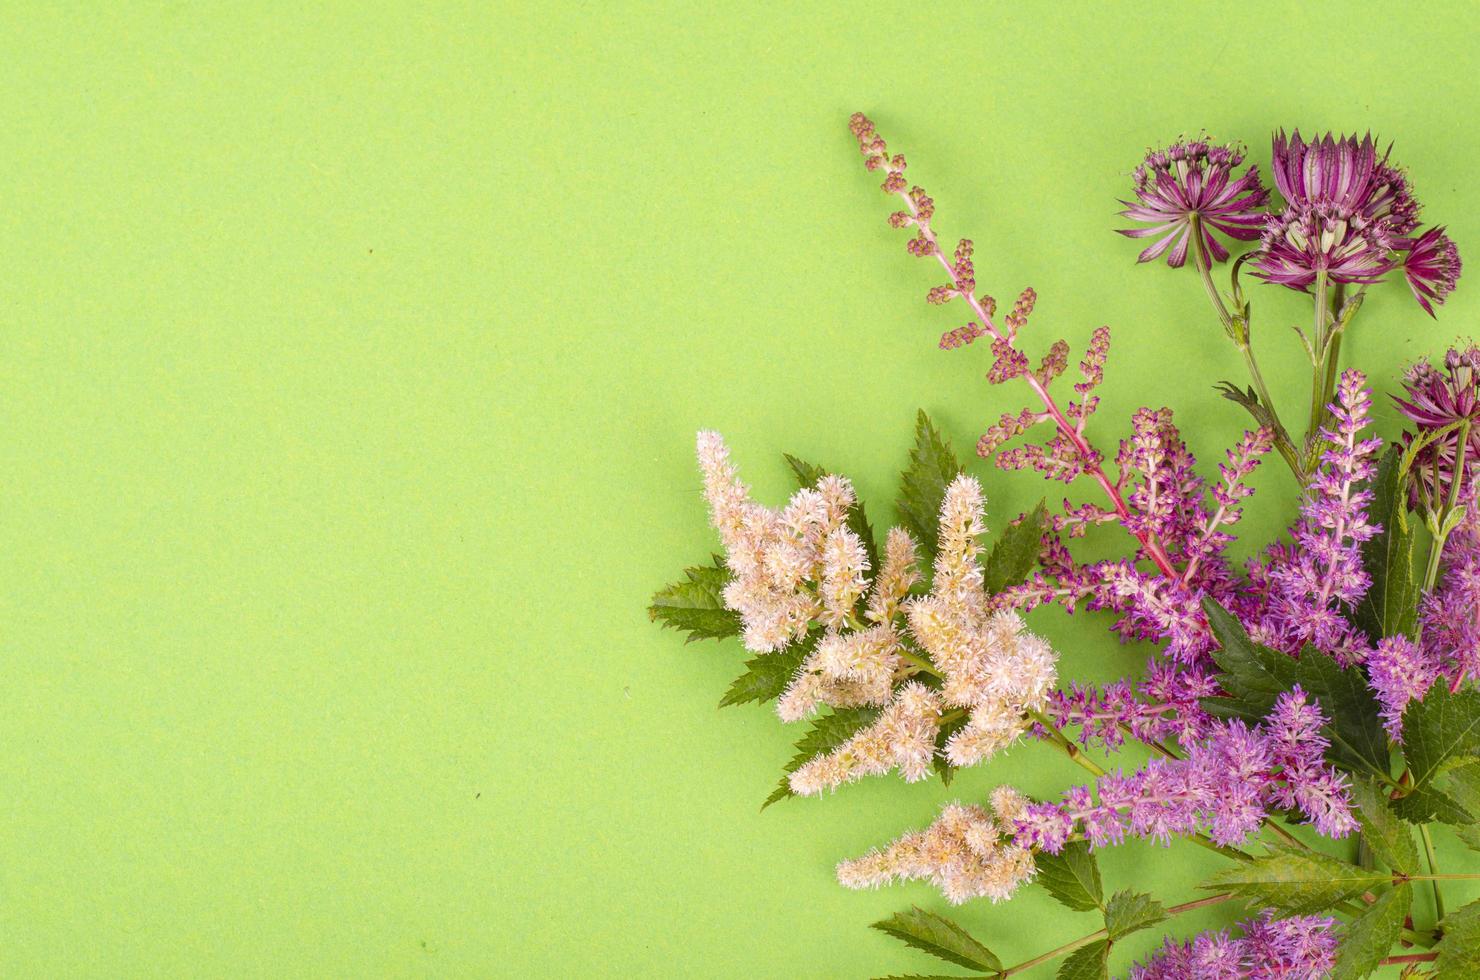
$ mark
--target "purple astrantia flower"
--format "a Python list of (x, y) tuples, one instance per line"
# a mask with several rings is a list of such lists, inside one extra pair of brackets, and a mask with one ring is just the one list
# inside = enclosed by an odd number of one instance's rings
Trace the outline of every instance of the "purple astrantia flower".
[(1362, 598), (1371, 583), (1361, 562), (1360, 546), (1381, 529), (1368, 521), (1367, 508), (1373, 493), (1361, 488), (1376, 470), (1372, 459), (1382, 440), (1358, 438), (1368, 421), (1371, 401), (1363, 373), (1350, 369), (1342, 375), (1330, 410), (1334, 428), (1320, 430), (1322, 439), (1333, 447), (1322, 453), (1322, 463), (1310, 479), (1298, 521), (1291, 530), (1293, 543), (1270, 548), (1264, 568), (1250, 570), (1256, 591), (1263, 592), (1264, 606), (1257, 614), (1240, 617), (1258, 642), (1294, 654), (1307, 642), (1347, 663), (1361, 660), (1367, 642), (1344, 614)]
[[(1480, 348), (1472, 344), (1466, 348), (1452, 348), (1445, 355), (1443, 371), (1424, 359), (1417, 362), (1408, 370), (1404, 383), (1406, 397), (1394, 399), (1401, 413), (1416, 424), (1419, 435), (1429, 434), (1459, 422), (1470, 421), (1471, 429), (1465, 449), (1465, 480), (1460, 493), (1467, 494), (1475, 473), (1480, 467)], [(1460, 437), (1457, 431), (1439, 437), (1415, 457), (1413, 471), (1416, 477), (1412, 501), (1415, 507), (1426, 501), (1429, 506), (1437, 506), (1447, 500), (1452, 486), (1460, 448)], [(1411, 443), (1414, 436), (1405, 434), (1405, 443)]]
[(1326, 836), (1343, 837), (1355, 829), (1345, 777), (1319, 759), (1327, 743), (1317, 732), (1326, 720), (1298, 688), (1281, 695), (1266, 722), (1251, 729), (1238, 720), (1212, 723), (1204, 742), (1188, 747), (1186, 759), (1154, 758), (1143, 768), (1130, 774), (1112, 773), (1099, 778), (1094, 791), (1082, 786), (1069, 789), (1059, 803), (1030, 804), (1016, 823), (1016, 843), (1058, 854), (1072, 833), (1079, 829), (1094, 848), (1120, 843), (1128, 835), (1168, 843), (1172, 837), (1206, 831), (1215, 843), (1234, 846), (1254, 835), (1272, 808), (1298, 809)]
[(1407, 246), (1403, 266), (1406, 280), (1415, 298), (1426, 312), (1434, 316), (1433, 304), (1442, 304), (1455, 287), (1461, 271), (1461, 261), (1456, 244), (1446, 235), (1444, 227), (1434, 227), (1414, 239), (1408, 239), (1398, 243), (1399, 247)]
[(1334, 965), (1338, 937), (1333, 917), (1299, 916), (1276, 920), (1274, 910), (1266, 910), (1259, 918), (1241, 923), (1242, 937), (1234, 938), (1225, 931), (1203, 932), (1186, 943), (1167, 938), (1161, 949), (1146, 962), (1132, 967), (1130, 980), (1306, 980), (1316, 980), (1327, 975)]
[(1265, 217), (1263, 209), (1268, 197), (1255, 166), (1235, 178), (1233, 171), (1243, 162), (1243, 153), (1238, 147), (1213, 145), (1204, 140), (1176, 143), (1164, 150), (1152, 151), (1134, 173), (1136, 202), (1121, 201), (1127, 208), (1120, 215), (1152, 225), (1148, 228), (1120, 229), (1122, 234), (1135, 238), (1162, 236), (1138, 255), (1138, 262), (1151, 262), (1166, 252), (1168, 265), (1180, 268), (1186, 261), (1195, 216), (1198, 220), (1202, 242), (1214, 260), (1223, 262), (1230, 253), (1212, 232), (1217, 231), (1239, 241), (1257, 239)]
[(1344, 206), (1322, 203), (1309, 206), (1293, 205), (1267, 224), (1262, 234), (1260, 251), (1255, 261), (1254, 274), (1271, 283), (1305, 291), (1323, 272), (1330, 282), (1368, 284), (1376, 282), (1395, 267), (1389, 254), (1393, 247), (1393, 240), (1381, 225)]
[(1375, 142), (1369, 133), (1359, 140), (1355, 135), (1336, 138), (1330, 133), (1308, 144), (1297, 130), (1288, 137), (1282, 130), (1274, 135), (1271, 167), (1276, 186), (1289, 207), (1302, 209), (1330, 204), (1379, 227), (1388, 236), (1404, 235), (1416, 226), (1419, 206), (1402, 171), (1388, 163), (1388, 153), (1378, 160)]
[(1422, 699), (1439, 675), (1441, 666), (1426, 642), (1422, 648), (1406, 637), (1396, 636), (1382, 639), (1366, 660), (1370, 685), (1377, 697), (1384, 726), (1394, 741), (1401, 738), (1403, 711), (1412, 700)]

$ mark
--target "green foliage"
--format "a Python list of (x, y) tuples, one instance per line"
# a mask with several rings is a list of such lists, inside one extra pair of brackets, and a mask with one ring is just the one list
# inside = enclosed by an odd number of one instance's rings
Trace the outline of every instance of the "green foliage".
[[(857, 708), (853, 709), (838, 709), (814, 719), (809, 729), (796, 743), (794, 756), (782, 767), (787, 775), (794, 772), (816, 755), (833, 750), (862, 728), (874, 721), (879, 711), (873, 708)], [(762, 804), (762, 810), (782, 799), (796, 795), (790, 788), (787, 777), (783, 775), (776, 788)]]
[(931, 566), (938, 548), (938, 534), (940, 510), (946, 486), (963, 470), (954, 453), (923, 410), (918, 411), (915, 434), (915, 444), (910, 453), (910, 465), (901, 475), (901, 486), (897, 506), (902, 524), (920, 546), (922, 568)]
[(1374, 498), (1368, 509), (1373, 520), (1381, 523), (1383, 531), (1362, 545), (1363, 566), (1371, 578), (1371, 586), (1355, 612), (1357, 622), (1373, 640), (1400, 634), (1412, 637), (1416, 635), (1418, 602), (1422, 585), (1414, 570), (1415, 533), (1407, 518), (1407, 476), (1402, 446), (1392, 445), (1384, 456), (1372, 484)]
[(964, 715), (941, 726), (938, 732), (936, 740), (936, 747), (937, 751), (932, 761), (932, 768), (940, 777), (943, 785), (948, 787), (953, 780), (958, 767), (952, 765), (945, 756), (945, 749), (948, 739), (967, 724), (969, 717)]
[(1388, 873), (1359, 867), (1326, 854), (1280, 845), (1267, 845), (1268, 853), (1246, 862), (1239, 862), (1220, 871), (1200, 887), (1210, 890), (1225, 891), (1244, 897), (1252, 908), (1273, 907), (1288, 915), (1308, 914), (1320, 911), (1392, 880)]
[[(1463, 808), (1473, 814), (1480, 814), (1480, 762), (1457, 767), (1446, 774), (1450, 793)], [(1453, 827), (1455, 835), (1468, 847), (1474, 850), (1480, 850), (1480, 823), (1473, 822)]]
[(1038, 871), (1033, 881), (1043, 886), (1057, 901), (1073, 910), (1084, 911), (1104, 908), (1102, 884), (1096, 858), (1085, 841), (1074, 841), (1066, 844), (1062, 852), (1056, 856), (1045, 851), (1034, 856)]
[(753, 702), (765, 702), (779, 697), (789, 685), (805, 659), (815, 648), (821, 630), (812, 632), (804, 643), (793, 644), (782, 650), (766, 654), (760, 654), (745, 663), (745, 672), (735, 679), (719, 703), (721, 707)]
[(1412, 903), (1412, 890), (1405, 884), (1385, 892), (1361, 915), (1346, 925), (1341, 940), (1332, 974), (1332, 980), (1356, 980), (1372, 973), (1397, 942)]
[(984, 568), (984, 587), (988, 595), (995, 595), (1010, 587), (1022, 584), (1031, 572), (1041, 553), (1043, 535), (1048, 523), (1045, 500), (1040, 500), (1033, 510), (1024, 515), (1017, 524), (1006, 527), (989, 552)]
[(1440, 924), (1444, 934), (1436, 949), (1438, 957), (1435, 962), (1440, 978), (1480, 978), (1480, 902), (1473, 902), (1448, 914)]
[(1108, 976), (1107, 964), (1110, 945), (1109, 940), (1099, 940), (1076, 951), (1065, 960), (1056, 974), (1057, 980), (1105, 980)]
[(1127, 889), (1118, 892), (1112, 896), (1105, 908), (1105, 923), (1109, 938), (1112, 942), (1165, 920), (1168, 914), (1163, 906), (1148, 894), (1132, 892)]
[(1002, 965), (996, 956), (961, 927), (949, 919), (913, 906), (910, 911), (897, 913), (889, 919), (874, 923), (872, 927), (899, 939), (908, 945), (951, 963), (983, 972), (1001, 972)]
[(1259, 723), (1269, 713), (1279, 695), (1298, 685), (1319, 704), (1330, 721), (1322, 730), (1332, 743), (1326, 757), (1344, 769), (1389, 779), (1390, 755), (1377, 704), (1359, 667), (1344, 669), (1329, 656), (1308, 646), (1296, 659), (1252, 642), (1238, 620), (1210, 598), (1203, 604), (1220, 649), (1212, 654), (1221, 672), (1219, 682), (1228, 696), (1204, 699), (1204, 707), (1215, 715)]
[(1418, 856), (1409, 826), (1398, 818), (1388, 804), (1386, 796), (1374, 781), (1367, 779), (1355, 779), (1351, 787), (1351, 794), (1361, 826), (1361, 836), (1374, 856), (1392, 870), (1413, 874), (1417, 870)]
[[(850, 509), (847, 520), (847, 525), (862, 541), (871, 569), (877, 570), (879, 566), (876, 540), (873, 529), (866, 515), (865, 505), (859, 499)], [(822, 467), (809, 463), (789, 454), (783, 454), (785, 460), (795, 475), (800, 488), (814, 487), (818, 481), (833, 472)]]
[(1423, 699), (1411, 702), (1403, 714), (1402, 725), (1404, 753), (1412, 783), (1409, 791), (1392, 805), (1399, 814), (1410, 821), (1423, 822), (1435, 819), (1450, 823), (1470, 823), (1474, 817), (1448, 793), (1433, 784), (1442, 773), (1469, 761), (1480, 749), (1480, 692), (1470, 691), (1451, 693), (1444, 683), (1435, 684)]
[(731, 576), (719, 556), (714, 556), (712, 565), (684, 569), (685, 579), (665, 587), (654, 594), (648, 610), (651, 620), (660, 621), (663, 627), (679, 629), (688, 633), (687, 642), (703, 639), (719, 639), (739, 635), (741, 628), (739, 615), (725, 608), (721, 593)]

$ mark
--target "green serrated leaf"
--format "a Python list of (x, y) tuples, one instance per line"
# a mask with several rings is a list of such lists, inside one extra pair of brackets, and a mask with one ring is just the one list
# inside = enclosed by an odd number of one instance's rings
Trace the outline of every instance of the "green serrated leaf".
[(1265, 719), (1279, 695), (1297, 685), (1318, 702), (1329, 721), (1322, 731), (1330, 740), (1327, 758), (1344, 769), (1389, 779), (1390, 755), (1378, 708), (1360, 667), (1343, 668), (1329, 656), (1308, 646), (1296, 659), (1252, 642), (1238, 620), (1210, 598), (1203, 605), (1220, 648), (1212, 654), (1221, 672), (1218, 680), (1228, 697), (1204, 699), (1205, 708), (1219, 717), (1236, 717), (1255, 724)]
[(901, 486), (897, 504), (902, 524), (912, 535), (920, 547), (921, 567), (928, 567), (933, 563), (938, 546), (940, 510), (945, 488), (963, 470), (954, 453), (923, 410), (918, 411), (915, 434), (915, 444), (910, 453), (910, 465), (901, 475)]
[(1354, 779), (1350, 791), (1361, 827), (1362, 838), (1374, 856), (1392, 870), (1413, 873), (1417, 870), (1418, 855), (1409, 827), (1394, 814), (1384, 793), (1372, 779)]
[(1402, 635), (1414, 637), (1417, 629), (1417, 611), (1421, 584), (1414, 571), (1415, 534), (1407, 519), (1407, 495), (1402, 446), (1393, 444), (1383, 457), (1372, 485), (1373, 499), (1368, 508), (1369, 515), (1381, 523), (1383, 531), (1362, 545), (1363, 566), (1371, 579), (1371, 585), (1355, 612), (1358, 623), (1374, 641), (1387, 636)]
[(1427, 823), (1436, 821), (1458, 826), (1468, 825), (1474, 822), (1474, 815), (1444, 791), (1431, 784), (1415, 788), (1406, 795), (1390, 802), (1392, 810), (1409, 823)]
[(1115, 941), (1142, 929), (1147, 928), (1167, 919), (1166, 909), (1148, 894), (1135, 893), (1127, 889), (1113, 894), (1105, 908), (1105, 921), (1110, 940)]
[[(818, 754), (833, 750), (862, 728), (873, 722), (879, 713), (877, 708), (855, 708), (851, 709), (838, 709), (814, 719), (809, 729), (796, 743), (794, 756), (782, 767), (786, 774), (792, 773)], [(782, 799), (794, 796), (785, 774), (777, 786), (762, 804), (762, 810)]]
[(1042, 500), (1016, 524), (1006, 527), (991, 549), (984, 567), (984, 587), (988, 595), (996, 595), (1010, 587), (1022, 584), (1030, 574), (1041, 553), (1043, 535), (1047, 524), (1046, 503)]
[(1404, 712), (1402, 722), (1404, 754), (1415, 786), (1423, 786), (1430, 782), (1444, 770), (1461, 764), (1480, 751), (1480, 692), (1470, 690), (1452, 693), (1445, 684), (1435, 684), (1421, 700), (1412, 701)]
[(1268, 853), (1246, 862), (1240, 862), (1217, 873), (1200, 887), (1210, 890), (1228, 891), (1246, 898), (1251, 907), (1273, 907), (1290, 915), (1307, 914), (1323, 910), (1391, 880), (1389, 873), (1359, 867), (1324, 853), (1268, 844)]
[(1333, 980), (1357, 980), (1372, 973), (1397, 942), (1412, 904), (1412, 889), (1405, 884), (1384, 893), (1358, 917), (1346, 925), (1341, 938), (1336, 961), (1331, 976)]
[(936, 741), (936, 753), (932, 761), (933, 770), (941, 777), (942, 785), (948, 787), (953, 780), (958, 767), (952, 765), (945, 755), (945, 748), (949, 738), (966, 725), (970, 718), (963, 716), (940, 727)]
[[(848, 512), (847, 525), (862, 541), (870, 568), (875, 569), (879, 567), (876, 541), (873, 529), (867, 517), (865, 506), (859, 499)], [(784, 459), (795, 475), (800, 488), (814, 487), (818, 481), (833, 471), (802, 460), (790, 454), (783, 453)]]
[(1435, 948), (1438, 954), (1435, 964), (1439, 977), (1472, 980), (1480, 975), (1480, 902), (1473, 902), (1447, 914), (1440, 924), (1443, 931), (1443, 938)]
[(1107, 980), (1108, 974), (1107, 966), (1110, 943), (1106, 940), (1100, 940), (1074, 952), (1061, 965), (1056, 975), (1057, 980)]
[(703, 639), (719, 639), (739, 635), (741, 628), (739, 615), (724, 606), (722, 592), (731, 577), (720, 556), (714, 556), (712, 565), (685, 568), (685, 579), (655, 592), (648, 610), (651, 620), (660, 621), (663, 627), (679, 629), (688, 633), (687, 642)]
[(792, 645), (779, 651), (758, 655), (745, 663), (746, 671), (735, 679), (718, 704), (723, 707), (753, 702), (765, 702), (779, 697), (790, 684), (803, 662), (815, 648), (821, 631), (814, 631), (805, 642)]
[(1071, 909), (1085, 911), (1104, 907), (1101, 877), (1095, 856), (1085, 841), (1074, 841), (1066, 844), (1062, 852), (1056, 855), (1044, 851), (1034, 855), (1038, 872), (1033, 880), (1044, 887), (1055, 899)]
[(994, 954), (956, 923), (942, 916), (913, 906), (910, 911), (897, 913), (889, 919), (874, 923), (872, 927), (895, 937), (909, 945), (951, 963), (984, 972), (1000, 972), (1003, 966)]

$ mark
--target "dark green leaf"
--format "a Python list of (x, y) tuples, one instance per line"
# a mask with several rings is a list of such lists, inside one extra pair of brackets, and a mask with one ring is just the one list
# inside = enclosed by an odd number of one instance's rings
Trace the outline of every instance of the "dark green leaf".
[(1403, 714), (1402, 726), (1404, 753), (1416, 795), (1425, 788), (1444, 770), (1461, 764), (1480, 751), (1480, 692), (1470, 691), (1451, 693), (1445, 683), (1434, 684), (1423, 699), (1411, 702)]
[(961, 927), (949, 919), (913, 906), (910, 911), (897, 913), (889, 919), (874, 923), (872, 927), (895, 937), (914, 948), (922, 950), (948, 962), (985, 972), (998, 972), (1003, 968), (997, 957)]
[(1392, 870), (1413, 873), (1417, 868), (1417, 851), (1409, 827), (1394, 815), (1385, 794), (1373, 780), (1360, 778), (1353, 781), (1350, 791), (1361, 826), (1362, 837), (1374, 856)]
[(1289, 915), (1307, 914), (1320, 911), (1392, 880), (1387, 872), (1361, 868), (1327, 854), (1269, 844), (1267, 854), (1223, 869), (1201, 886), (1205, 889), (1231, 892), (1246, 898), (1251, 907), (1273, 907)]
[(1368, 508), (1369, 516), (1382, 524), (1383, 531), (1362, 545), (1363, 566), (1371, 578), (1371, 585), (1356, 612), (1357, 622), (1373, 640), (1400, 634), (1412, 637), (1416, 634), (1418, 602), (1421, 586), (1413, 566), (1415, 535), (1407, 519), (1407, 496), (1402, 447), (1394, 444), (1384, 456), (1372, 484), (1374, 497)]
[[(811, 726), (795, 745), (795, 754), (783, 767), (785, 773), (792, 773), (818, 754), (831, 751), (844, 742), (859, 730), (874, 721), (879, 711), (873, 708), (857, 708), (853, 709), (839, 709), (818, 717), (811, 722)], [(762, 805), (763, 810), (774, 802), (796, 795), (791, 791), (787, 777), (783, 776), (775, 789)]]
[(1204, 608), (1220, 648), (1212, 654), (1221, 672), (1218, 680), (1228, 697), (1204, 699), (1204, 706), (1218, 717), (1238, 717), (1254, 725), (1264, 720), (1280, 694), (1298, 685), (1319, 703), (1329, 722), (1322, 730), (1331, 743), (1326, 757), (1344, 769), (1389, 779), (1390, 756), (1377, 705), (1360, 667), (1343, 668), (1327, 655), (1308, 646), (1296, 659), (1254, 643), (1237, 620), (1213, 600), (1205, 600)]
[(1057, 980), (1105, 980), (1108, 976), (1107, 963), (1110, 946), (1108, 940), (1100, 940), (1074, 952), (1061, 965), (1056, 975)]
[(1033, 880), (1041, 885), (1057, 900), (1071, 909), (1083, 911), (1104, 907), (1101, 878), (1096, 859), (1085, 841), (1068, 842), (1060, 854), (1054, 855), (1045, 851), (1035, 855), (1038, 873)]
[(1470, 980), (1480, 976), (1480, 902), (1473, 902), (1448, 914), (1440, 924), (1444, 933), (1443, 938), (1437, 946), (1438, 957), (1435, 963), (1440, 977)]
[(1114, 893), (1105, 908), (1105, 921), (1110, 941), (1116, 941), (1130, 934), (1159, 923), (1168, 917), (1163, 906), (1149, 895), (1142, 893), (1135, 893), (1127, 889)]
[(685, 580), (674, 583), (656, 592), (648, 609), (651, 620), (660, 621), (663, 626), (688, 632), (688, 642), (703, 639), (718, 639), (738, 635), (741, 630), (739, 615), (725, 608), (721, 593), (731, 576), (719, 556), (714, 556), (712, 565), (685, 568)]
[(1425, 823), (1437, 821), (1453, 825), (1469, 825), (1475, 820), (1474, 816), (1452, 797), (1432, 784), (1417, 787), (1406, 795), (1390, 802), (1395, 813), (1410, 823)]
[(804, 642), (795, 644), (776, 652), (758, 655), (745, 663), (746, 671), (735, 679), (719, 703), (721, 707), (753, 702), (765, 702), (779, 697), (790, 684), (805, 659), (815, 648), (820, 632), (815, 632)]
[(1006, 527), (991, 549), (984, 568), (984, 587), (988, 595), (995, 595), (1010, 587), (1022, 584), (1030, 574), (1040, 555), (1047, 519), (1045, 502), (1041, 500), (1032, 511), (1024, 515), (1017, 524)]
[(962, 469), (954, 453), (936, 429), (925, 412), (920, 410), (917, 417), (914, 446), (910, 454), (910, 465), (901, 475), (901, 487), (897, 505), (902, 524), (912, 535), (921, 548), (921, 565), (928, 568), (933, 562), (938, 546), (940, 511), (945, 489)]
[(1372, 973), (1398, 940), (1412, 901), (1411, 888), (1405, 884), (1384, 893), (1360, 916), (1345, 926), (1331, 980), (1357, 980)]
[(969, 717), (963, 716), (942, 726), (937, 734), (936, 745), (937, 750), (932, 763), (933, 769), (940, 776), (943, 785), (948, 787), (953, 780), (957, 767), (952, 765), (945, 756), (945, 749), (948, 739), (967, 724)]
[[(871, 569), (878, 569), (877, 545), (872, 527), (867, 517), (863, 502), (859, 499), (849, 511), (847, 525), (862, 541)], [(783, 454), (784, 458), (796, 477), (799, 487), (804, 488), (814, 487), (818, 481), (833, 472), (822, 467), (809, 463), (789, 454)]]

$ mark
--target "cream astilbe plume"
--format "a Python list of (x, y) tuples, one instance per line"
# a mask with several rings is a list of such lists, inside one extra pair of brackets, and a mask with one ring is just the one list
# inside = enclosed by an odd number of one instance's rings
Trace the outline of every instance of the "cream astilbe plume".
[(922, 831), (906, 834), (886, 847), (838, 865), (837, 877), (844, 886), (857, 889), (905, 880), (927, 880), (936, 886), (953, 905), (986, 896), (995, 902), (1008, 898), (1037, 871), (1031, 852), (1013, 842), (1012, 820), (1021, 812), (1026, 800), (1011, 787), (999, 787), (992, 795), (993, 812), (984, 807), (954, 803), (945, 806), (937, 820)]
[(900, 604), (912, 586), (920, 580), (917, 564), (916, 543), (904, 528), (890, 528), (886, 540), (884, 560), (875, 581), (867, 607), (867, 618), (876, 623), (891, 622), (899, 610)]
[(928, 775), (933, 758), (941, 711), (940, 696), (916, 681), (910, 681), (900, 686), (893, 699), (872, 724), (856, 733), (832, 752), (815, 757), (789, 776), (789, 786), (797, 795), (815, 795), (867, 775), (882, 774), (896, 767), (907, 781), (916, 781)]
[(981, 488), (975, 479), (961, 475), (947, 489), (941, 508), (940, 542), (930, 594), (905, 603), (910, 632), (942, 674), (941, 697), (946, 705), (968, 710), (968, 722), (947, 741), (946, 756), (954, 766), (971, 765), (1000, 752), (1028, 728), (1027, 711), (1042, 709), (1056, 678), (1056, 655), (1044, 640), (1025, 631), (1023, 619), (1013, 611), (989, 612), (978, 559), (981, 549), (977, 538), (984, 532), (984, 505)]
[(741, 615), (743, 645), (756, 652), (771, 653), (805, 637), (814, 619), (840, 624), (866, 587), (868, 566), (862, 542), (844, 527), (849, 508), (857, 501), (851, 484), (842, 477), (824, 476), (815, 487), (799, 490), (779, 513), (752, 500), (747, 486), (740, 481), (723, 439), (713, 431), (698, 433), (697, 452), (712, 524), (719, 533), (725, 552), (725, 563), (734, 576), (722, 592), (725, 605)]

